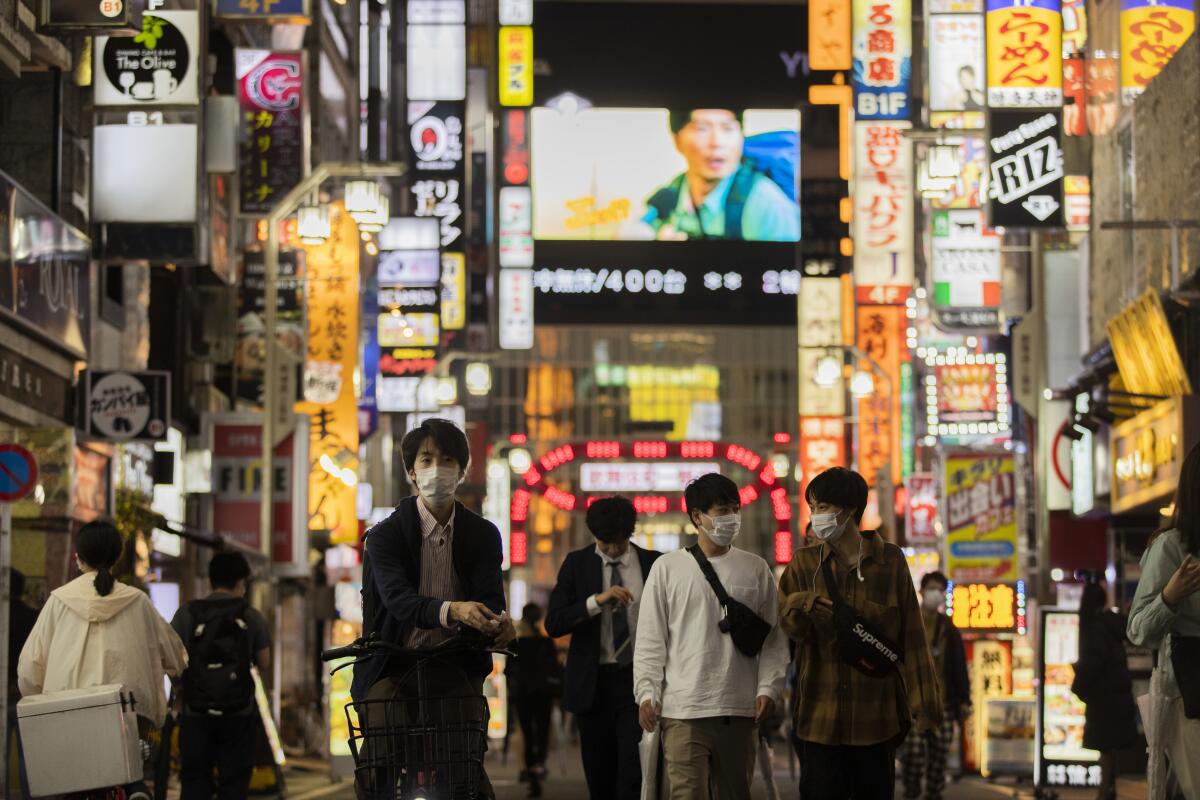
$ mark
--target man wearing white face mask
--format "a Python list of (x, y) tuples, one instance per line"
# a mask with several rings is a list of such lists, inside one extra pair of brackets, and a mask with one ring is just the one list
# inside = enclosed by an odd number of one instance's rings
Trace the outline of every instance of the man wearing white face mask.
[[(785, 641), (777, 625), (777, 586), (765, 559), (731, 546), (741, 531), (740, 502), (737, 484), (717, 473), (700, 477), (685, 488), (687, 512), (698, 532), (698, 555), (686, 549), (666, 554), (655, 562), (643, 591), (634, 657), (634, 691), (643, 730), (653, 731), (660, 721), (671, 800), (698, 800), (709, 797), (710, 780), (721, 800), (749, 800), (756, 748), (756, 726), (780, 701), (788, 660)], [(722, 625), (726, 614), (701, 564), (709, 565), (726, 594), (759, 618), (766, 636), (753, 656), (746, 653)]]
[[(407, 434), (401, 444), (404, 467), (418, 494), (401, 501), (392, 515), (368, 531), (364, 542), (363, 577), (364, 636), (375, 634), (383, 640), (412, 647), (437, 644), (460, 625), (476, 629), (501, 646), (515, 638), (515, 630), (505, 610), (501, 566), (502, 562), (501, 539), (495, 525), (455, 501), (455, 492), (471, 459), (466, 435), (451, 422), (433, 418)], [(386, 694), (392, 690), (388, 659), (374, 658), (356, 665), (352, 688), (355, 701)], [(480, 652), (461, 654), (463, 670), (481, 683), (491, 671), (491, 654)]]
[[(797, 688), (793, 709), (796, 745), (801, 764), (800, 800), (890, 800), (894, 796), (896, 748), (913, 726), (920, 732), (936, 730), (943, 722), (939, 684), (925, 636), (921, 610), (903, 552), (875, 532), (858, 530), (867, 504), (868, 486), (860, 474), (837, 466), (814, 477), (805, 492), (812, 514), (813, 542), (797, 551), (780, 580), (780, 626), (796, 643)], [(881, 647), (899, 658), (878, 667), (852, 647), (864, 641), (876, 654)], [(862, 635), (870, 627), (869, 643)]]

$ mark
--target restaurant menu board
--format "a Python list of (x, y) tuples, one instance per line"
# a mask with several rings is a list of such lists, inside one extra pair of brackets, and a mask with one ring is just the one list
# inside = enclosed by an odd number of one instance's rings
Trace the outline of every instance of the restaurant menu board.
[(1041, 676), (1042, 690), (1039, 701), (1038, 750), (1038, 776), (1040, 786), (1096, 787), (1100, 785), (1099, 752), (1082, 747), (1086, 706), (1071, 690), (1079, 648), (1079, 624), (1077, 612), (1049, 608), (1042, 611)]
[(984, 715), (985, 720), (981, 770), (985, 777), (999, 774), (1032, 777), (1034, 771), (1036, 704), (1035, 698), (1005, 698), (987, 698)]

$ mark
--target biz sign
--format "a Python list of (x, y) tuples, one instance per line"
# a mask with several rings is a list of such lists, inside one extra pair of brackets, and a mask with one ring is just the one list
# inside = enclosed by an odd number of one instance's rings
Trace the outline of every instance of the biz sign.
[(991, 120), (989, 193), (992, 225), (1019, 228), (1057, 228), (1063, 226), (1063, 161), (1060, 143), (1062, 110), (1039, 111), (992, 111)]
[(910, 84), (912, 64), (912, 25), (910, 0), (853, 0), (853, 71), (856, 117), (861, 120), (905, 120), (910, 118)]

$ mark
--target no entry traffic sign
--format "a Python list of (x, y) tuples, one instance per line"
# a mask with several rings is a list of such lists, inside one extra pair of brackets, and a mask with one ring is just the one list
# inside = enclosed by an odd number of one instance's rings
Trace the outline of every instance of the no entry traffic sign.
[(36, 484), (38, 473), (36, 459), (30, 451), (18, 445), (12, 444), (0, 444), (0, 502), (12, 502), (22, 499), (31, 492)]

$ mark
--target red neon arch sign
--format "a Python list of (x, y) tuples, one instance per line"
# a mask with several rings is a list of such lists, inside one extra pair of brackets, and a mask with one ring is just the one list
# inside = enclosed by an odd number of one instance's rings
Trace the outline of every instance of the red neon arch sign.
[[(587, 441), (560, 445), (541, 456), (522, 476), (524, 486), (514, 491), (510, 509), (511, 522), (523, 523), (527, 520), (530, 498), (535, 492), (561, 511), (582, 511), (601, 496), (566, 491), (545, 480), (548, 474), (573, 462), (627, 458), (635, 460), (659, 460), (674, 457), (684, 461), (719, 459), (752, 472), (754, 479), (739, 489), (742, 506), (747, 506), (763, 498), (769, 499), (778, 530), (789, 530), (792, 513), (786, 488), (776, 476), (768, 459), (737, 443), (706, 441), (669, 442), (665, 441)], [(687, 512), (682, 498), (671, 499), (668, 495), (673, 493), (640, 495), (631, 498), (639, 513), (664, 513), (675, 510)]]

